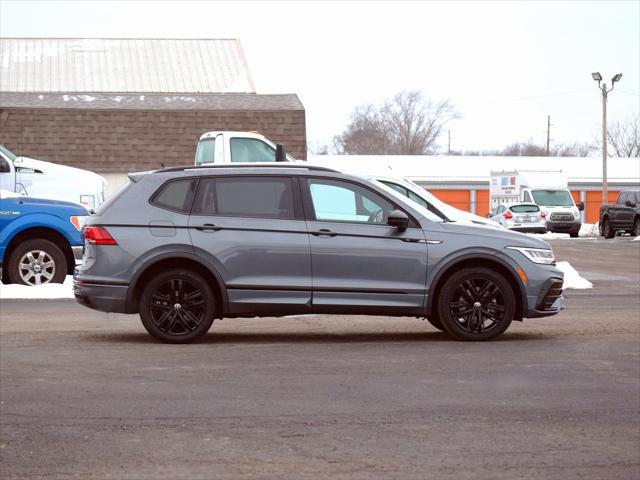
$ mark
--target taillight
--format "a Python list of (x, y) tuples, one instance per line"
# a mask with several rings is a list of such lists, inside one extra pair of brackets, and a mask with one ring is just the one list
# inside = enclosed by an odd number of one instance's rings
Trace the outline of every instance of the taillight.
[(96, 245), (117, 245), (117, 243), (109, 233), (107, 230), (102, 227), (98, 226), (85, 226), (83, 229), (83, 235), (86, 240), (91, 244)]
[(544, 219), (546, 218), (546, 213), (543, 211), (541, 211), (540, 214), (541, 218)]
[(512, 213), (510, 211), (506, 211), (503, 215), (505, 219), (512, 219), (513, 217)]

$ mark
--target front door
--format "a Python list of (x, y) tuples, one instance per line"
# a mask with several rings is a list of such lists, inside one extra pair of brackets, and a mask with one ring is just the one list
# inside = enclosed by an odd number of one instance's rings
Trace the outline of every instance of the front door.
[(286, 176), (260, 176), (239, 175), (226, 177), (204, 178), (200, 180), (189, 223), (189, 229), (196, 254), (205, 257), (216, 269), (223, 278), (227, 290), (230, 313), (260, 313), (265, 310), (274, 313), (297, 313), (310, 311), (311, 299), (311, 270), (309, 241), (299, 199), (299, 192), (293, 179)]
[(397, 207), (376, 192), (358, 184), (346, 181), (321, 178), (306, 178), (302, 182), (311, 251), (313, 282), (313, 311), (330, 311), (348, 313), (376, 313), (421, 314), (424, 302), (427, 267), (427, 247), (422, 229), (416, 223), (401, 233), (397, 228), (387, 225), (387, 215)]

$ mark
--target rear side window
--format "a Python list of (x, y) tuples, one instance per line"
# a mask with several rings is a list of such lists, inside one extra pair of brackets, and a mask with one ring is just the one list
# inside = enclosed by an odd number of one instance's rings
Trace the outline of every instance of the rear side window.
[(532, 213), (539, 212), (540, 208), (536, 205), (515, 205), (511, 207), (510, 206), (510, 210), (515, 213)]
[(295, 215), (293, 195), (293, 184), (291, 178), (281, 177), (255, 177), (243, 176), (238, 178), (226, 177), (202, 179), (200, 183), (193, 210), (193, 214), (231, 216), (257, 218), (271, 218), (294, 219)]
[(197, 179), (182, 179), (168, 182), (161, 187), (152, 198), (150, 203), (161, 208), (182, 213), (188, 213), (190, 212), (197, 182)]

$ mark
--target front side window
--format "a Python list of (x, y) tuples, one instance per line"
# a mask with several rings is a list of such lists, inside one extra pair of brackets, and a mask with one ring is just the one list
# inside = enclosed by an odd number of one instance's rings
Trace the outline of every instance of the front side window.
[(197, 179), (182, 179), (168, 182), (161, 187), (151, 200), (151, 204), (159, 207), (165, 209), (182, 213), (189, 213), (195, 192), (195, 188), (197, 183)]
[(231, 177), (209, 178), (201, 180), (196, 197), (193, 210), (193, 214), (231, 216), (257, 218), (271, 218), (294, 219), (295, 215), (293, 195), (293, 185), (290, 178), (258, 177), (243, 176), (237, 178)]
[(211, 138), (203, 140), (198, 143), (196, 154), (196, 165), (206, 164), (215, 162), (215, 145), (216, 143), (215, 138)]
[(261, 140), (250, 138), (231, 138), (230, 142), (231, 154), (231, 162), (275, 162), (275, 150), (270, 146)]
[(376, 194), (355, 184), (330, 180), (310, 179), (308, 181), (315, 217), (318, 221), (341, 221), (378, 224), (386, 224), (389, 212), (394, 208), (392, 204)]

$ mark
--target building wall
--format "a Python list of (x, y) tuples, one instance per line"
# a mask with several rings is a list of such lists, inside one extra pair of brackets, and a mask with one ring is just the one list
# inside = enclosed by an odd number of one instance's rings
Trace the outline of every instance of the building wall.
[(0, 117), (0, 142), (16, 154), (99, 172), (128, 172), (159, 168), (163, 163), (166, 167), (193, 164), (197, 140), (203, 132), (215, 130), (257, 131), (275, 142), (284, 144), (288, 152), (297, 158), (306, 159), (306, 131), (304, 110), (262, 111), (115, 110), (57, 109), (28, 109), (4, 108)]

